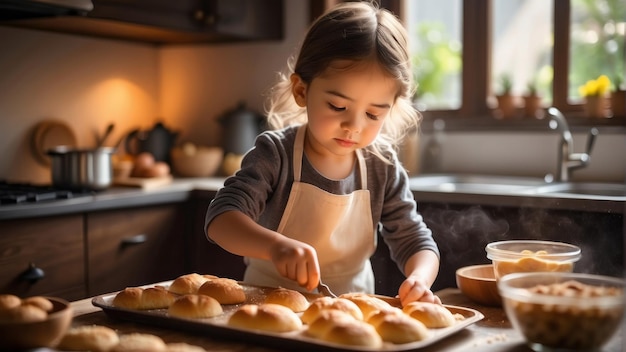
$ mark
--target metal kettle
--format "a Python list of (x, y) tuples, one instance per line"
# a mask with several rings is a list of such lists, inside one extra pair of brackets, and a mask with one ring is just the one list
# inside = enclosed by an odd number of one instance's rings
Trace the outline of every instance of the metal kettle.
[(162, 122), (157, 122), (151, 130), (141, 130), (137, 129), (132, 131), (127, 135), (125, 143), (126, 151), (130, 154), (135, 155), (144, 152), (148, 152), (152, 154), (156, 161), (170, 162), (170, 152), (174, 145), (179, 133), (166, 128)]
[(230, 153), (238, 155), (242, 155), (252, 148), (257, 135), (266, 129), (265, 116), (246, 108), (243, 102), (238, 104), (236, 108), (228, 111), (218, 118), (219, 123), (223, 126), (222, 146), (226, 154)]

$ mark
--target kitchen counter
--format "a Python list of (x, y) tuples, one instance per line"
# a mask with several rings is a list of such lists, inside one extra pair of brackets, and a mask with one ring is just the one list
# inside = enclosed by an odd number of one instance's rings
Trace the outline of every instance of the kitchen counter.
[[(486, 307), (474, 303), (461, 294), (458, 289), (448, 288), (436, 293), (442, 300), (446, 304), (468, 307), (478, 310), (485, 315), (484, 319), (451, 336), (444, 339), (432, 345), (419, 350), (425, 352), (443, 351), (520, 352), (531, 351), (525, 344), (522, 336), (512, 328), (502, 308)], [(119, 334), (134, 332), (153, 334), (161, 337), (167, 342), (184, 342), (204, 347), (208, 350), (218, 350), (224, 352), (247, 351), (266, 352), (278, 350), (248, 344), (243, 342), (230, 341), (212, 337), (201, 336), (190, 333), (109, 318), (101, 309), (93, 306), (90, 298), (73, 302), (74, 316), (72, 326), (79, 326), (95, 324), (107, 326), (117, 330)], [(622, 351), (623, 335), (618, 332), (602, 351), (607, 352)]]
[[(225, 178), (177, 178), (170, 184), (150, 189), (115, 186), (103, 191), (70, 199), (0, 206), (0, 220), (58, 215), (168, 203), (184, 202), (189, 199), (195, 194), (202, 194), (207, 191), (210, 198), (223, 185)], [(612, 197), (554, 194), (518, 194), (490, 192), (446, 191), (435, 190), (431, 187), (421, 187), (412, 183), (411, 188), (418, 202), (453, 203), (542, 208), (623, 214), (626, 210), (626, 197)]]

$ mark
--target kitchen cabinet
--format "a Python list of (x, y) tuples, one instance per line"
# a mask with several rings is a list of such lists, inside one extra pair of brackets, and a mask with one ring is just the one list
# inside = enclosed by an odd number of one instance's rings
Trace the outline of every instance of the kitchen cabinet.
[(0, 293), (9, 293), (24, 297), (39, 295), (49, 295), (71, 300), (82, 298), (86, 296), (85, 274), (84, 264), (85, 248), (83, 240), (83, 216), (79, 214), (30, 219), (8, 220), (0, 222), (0, 285)]
[(164, 0), (93, 0), (94, 8), (84, 16), (63, 16), (5, 21), (2, 24), (23, 27), (69, 33), (159, 44), (203, 43), (266, 40), (280, 40), (283, 36), (283, 0), (180, 0), (176, 1)]
[(90, 295), (97, 295), (122, 289), (126, 287), (141, 285), (173, 279), (185, 273), (185, 230), (183, 206), (176, 204), (167, 204), (143, 207), (94, 212), (86, 214), (88, 291)]

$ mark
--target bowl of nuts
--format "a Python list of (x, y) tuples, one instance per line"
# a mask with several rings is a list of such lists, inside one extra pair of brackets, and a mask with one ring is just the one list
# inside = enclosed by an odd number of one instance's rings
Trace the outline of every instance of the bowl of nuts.
[(536, 240), (510, 240), (506, 241), (492, 242), (486, 246), (487, 257), (492, 261), (496, 280), (508, 274), (522, 272), (572, 272), (575, 264), (581, 257), (581, 249), (577, 246), (570, 244), (560, 242)]
[(601, 349), (619, 329), (624, 313), (624, 293), (625, 281), (621, 278), (589, 274), (557, 272), (512, 273), (498, 279), (498, 287), (506, 314), (515, 329), (523, 335), (531, 349), (536, 351), (559, 350), (578, 350), (585, 351)]

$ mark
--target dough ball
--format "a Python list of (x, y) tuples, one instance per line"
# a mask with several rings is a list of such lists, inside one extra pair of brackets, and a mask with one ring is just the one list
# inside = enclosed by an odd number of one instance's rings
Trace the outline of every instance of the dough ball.
[(177, 343), (168, 343), (166, 347), (167, 347), (167, 352), (205, 352), (207, 351), (203, 348), (199, 346), (188, 344), (183, 342), (179, 342)]
[(175, 296), (164, 288), (160, 286), (157, 286), (144, 289), (141, 296), (141, 309), (145, 310), (154, 309), (168, 308), (175, 300)]
[(209, 318), (217, 316), (223, 313), (222, 307), (218, 301), (212, 297), (204, 295), (191, 294), (185, 295), (178, 298), (171, 304), (168, 310), (169, 315), (177, 317), (197, 319), (202, 318)]
[(146, 351), (157, 352), (166, 351), (167, 348), (165, 342), (159, 337), (151, 334), (135, 333), (132, 333), (119, 336), (119, 343), (109, 351), (114, 352), (148, 352)]
[(0, 310), (12, 308), (19, 306), (21, 303), (21, 298), (17, 296), (10, 294), (0, 294)]
[(382, 347), (382, 339), (374, 327), (362, 321), (361, 321), (355, 319), (351, 321), (342, 321), (334, 324), (325, 334), (321, 336), (321, 339), (328, 342), (352, 346), (358, 346), (370, 348), (378, 348)]
[(433, 303), (414, 301), (403, 307), (403, 312), (411, 317), (420, 321), (428, 328), (443, 328), (451, 326), (455, 324), (456, 320), (453, 314), (446, 308), (442, 305)]
[(363, 314), (357, 305), (353, 302), (347, 299), (343, 298), (319, 297), (311, 302), (308, 308), (302, 314), (301, 318), (304, 323), (309, 324), (314, 321), (322, 310), (329, 309), (335, 309), (343, 311), (351, 315), (358, 320), (363, 320)]
[(34, 296), (32, 297), (26, 298), (22, 300), (21, 304), (24, 305), (33, 305), (37, 307), (38, 307), (46, 312), (51, 312), (54, 307), (52, 302), (46, 298), (44, 297), (38, 296)]
[(289, 289), (283, 288), (277, 288), (268, 294), (265, 299), (265, 303), (272, 303), (279, 304), (285, 306), (289, 308), (295, 312), (302, 312), (308, 308), (309, 303), (305, 296), (301, 293), (297, 291)]
[(0, 311), (0, 322), (23, 323), (39, 322), (46, 320), (48, 316), (47, 312), (38, 307), (34, 305), (19, 305), (12, 308), (3, 310)]
[(378, 298), (369, 295), (364, 293), (348, 293), (338, 296), (341, 298), (345, 298), (355, 303), (359, 308), (363, 314), (364, 319), (367, 320), (368, 316), (374, 312), (381, 310), (385, 310), (393, 307), (388, 303)]
[(393, 308), (393, 310), (385, 310), (372, 313), (367, 323), (373, 326), (384, 341), (396, 344), (401, 344), (421, 341), (429, 337), (431, 333), (427, 327), (418, 320), (412, 318), (404, 313), (399, 309)]
[(336, 324), (338, 324), (344, 321), (348, 321), (355, 320), (355, 318), (346, 312), (335, 309), (327, 309), (319, 312), (318, 317), (309, 324), (305, 332), (310, 336), (317, 338), (321, 338)]
[(232, 314), (228, 321), (229, 326), (247, 329), (253, 329), (280, 333), (294, 331), (298, 330), (302, 327), (302, 323), (296, 313), (284, 306), (278, 304), (264, 303), (259, 305), (253, 304), (247, 304), (242, 306)]
[(90, 326), (82, 326), (69, 329), (58, 344), (57, 349), (69, 351), (81, 351), (104, 352), (108, 351), (119, 343), (119, 338), (116, 332), (112, 329), (104, 326), (96, 325), (92, 325)]
[(192, 273), (180, 276), (173, 281), (169, 288), (169, 291), (178, 294), (196, 294), (201, 285), (210, 279), (200, 274)]
[(123, 308), (136, 310), (141, 308), (141, 297), (144, 289), (137, 287), (129, 287), (117, 293), (112, 302), (112, 306)]
[(198, 290), (198, 294), (208, 295), (216, 299), (221, 304), (234, 304), (243, 303), (246, 298), (243, 288), (237, 281), (226, 278), (217, 278), (205, 282)]

